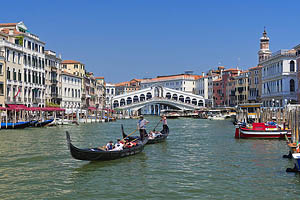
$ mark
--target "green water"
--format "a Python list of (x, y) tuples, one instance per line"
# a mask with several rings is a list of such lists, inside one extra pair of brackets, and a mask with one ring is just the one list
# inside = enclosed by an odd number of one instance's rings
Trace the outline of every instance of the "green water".
[[(143, 153), (134, 156), (112, 161), (100, 162), (92, 162), (80, 161), (72, 159), (67, 148), (64, 131), (69, 130), (74, 144), (79, 147), (93, 147), (103, 145), (111, 139), (121, 138), (120, 124), (124, 124), (126, 132), (130, 133), (136, 126), (136, 120), (121, 120), (110, 123), (85, 124), (77, 126), (71, 126), (44, 128), (32, 128), (21, 130), (0, 130), (0, 199), (122, 199), (236, 199), (300, 199), (300, 176), (286, 173), (285, 169), (292, 166), (292, 162), (281, 157), (288, 152), (285, 141), (271, 140), (234, 140), (234, 126), (228, 121), (214, 121), (185, 118), (169, 120), (170, 134), (166, 142), (146, 146)], [(148, 128), (154, 127), (159, 118), (147, 117), (150, 122)]]

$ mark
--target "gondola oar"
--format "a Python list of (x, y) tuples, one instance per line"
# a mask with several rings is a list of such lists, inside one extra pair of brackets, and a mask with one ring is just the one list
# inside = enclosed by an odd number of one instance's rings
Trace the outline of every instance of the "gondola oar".
[(155, 131), (155, 130), (161, 121), (161, 119), (154, 128), (153, 131)]
[[(121, 140), (123, 140), (131, 135), (137, 131), (137, 130), (136, 128), (133, 132), (126, 136)], [(123, 128), (123, 127), (122, 126), (122, 128)]]

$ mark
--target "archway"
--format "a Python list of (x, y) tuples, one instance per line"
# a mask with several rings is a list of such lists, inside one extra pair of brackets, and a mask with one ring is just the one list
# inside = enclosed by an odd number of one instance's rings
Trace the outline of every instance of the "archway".
[(132, 98), (131, 97), (127, 97), (127, 105), (131, 104), (132, 102)]
[(115, 108), (119, 107), (119, 103), (118, 100), (114, 100), (113, 107)]
[(295, 72), (295, 63), (292, 59), (292, 61), (290, 61), (290, 72)]
[(169, 93), (166, 93), (166, 97), (167, 99), (171, 99), (171, 93), (167, 92)]
[(202, 100), (199, 100), (198, 102), (198, 106), (204, 106), (204, 104)]
[(140, 101), (145, 101), (145, 96), (146, 95), (142, 94), (140, 96)]
[(139, 100), (138, 96), (134, 96), (133, 99), (134, 104), (135, 102), (139, 102)]
[(124, 106), (125, 104), (125, 99), (121, 99), (120, 102), (120, 106)]
[(194, 97), (192, 100), (192, 104), (197, 105), (197, 101)]
[(152, 95), (149, 91), (146, 95), (146, 100), (148, 100), (152, 98)]
[(295, 82), (292, 78), (290, 81), (290, 92), (295, 92)]
[(179, 101), (184, 102), (184, 96), (182, 95), (179, 96)]
[(177, 94), (173, 94), (172, 99), (177, 101), (178, 99), (178, 98)]
[(185, 102), (185, 103), (189, 103), (190, 105), (191, 101), (190, 97), (186, 97)]

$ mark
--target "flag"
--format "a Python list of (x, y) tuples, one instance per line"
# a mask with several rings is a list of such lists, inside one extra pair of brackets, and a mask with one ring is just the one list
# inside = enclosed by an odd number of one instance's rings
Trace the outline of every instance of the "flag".
[(19, 86), (18, 91), (14, 97), (15, 98), (19, 95), (20, 91), (20, 87)]

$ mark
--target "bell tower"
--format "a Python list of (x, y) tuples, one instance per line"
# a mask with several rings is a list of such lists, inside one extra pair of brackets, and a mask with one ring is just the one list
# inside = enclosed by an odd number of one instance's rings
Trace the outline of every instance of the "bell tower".
[(260, 39), (260, 50), (258, 51), (258, 55), (259, 63), (260, 63), (264, 60), (265, 60), (270, 57), (272, 53), (269, 48), (269, 40), (270, 40), (265, 29), (264, 27), (264, 30), (263, 35)]

